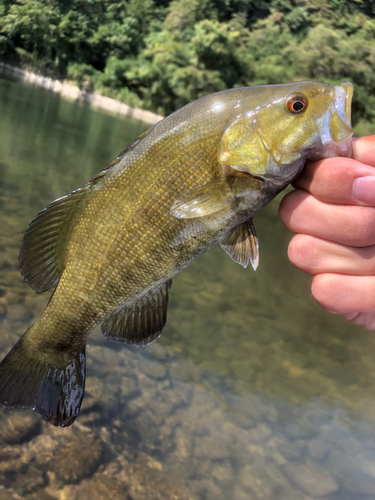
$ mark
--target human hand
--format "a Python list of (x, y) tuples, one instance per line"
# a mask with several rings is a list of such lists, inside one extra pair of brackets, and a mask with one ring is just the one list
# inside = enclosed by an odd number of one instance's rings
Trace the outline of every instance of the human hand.
[(353, 159), (343, 158), (333, 158), (308, 163), (301, 174), (292, 185), (297, 189), (286, 195), (282, 200), (279, 211), (280, 218), (289, 229), (297, 233), (289, 244), (288, 253), (290, 261), (302, 270), (314, 276), (312, 284), (312, 294), (324, 310), (341, 315), (353, 323), (361, 325), (370, 330), (375, 330), (375, 136), (361, 138), (353, 141)]

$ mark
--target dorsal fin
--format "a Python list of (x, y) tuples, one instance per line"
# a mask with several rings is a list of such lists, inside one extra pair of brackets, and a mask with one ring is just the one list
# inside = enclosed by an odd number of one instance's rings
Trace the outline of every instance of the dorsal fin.
[(24, 236), (19, 256), (20, 271), (24, 278), (37, 293), (44, 292), (57, 282), (64, 268), (64, 260), (67, 243), (73, 222), (81, 210), (83, 200), (91, 186), (85, 186), (64, 197), (57, 199), (40, 212), (30, 225)]
[(133, 344), (140, 346), (149, 344), (157, 339), (160, 335), (165, 325), (167, 316), (168, 292), (172, 283), (171, 279), (156, 288), (154, 288), (132, 305), (128, 306), (123, 305), (119, 307), (108, 316), (102, 323), (102, 332), (104, 336), (113, 341), (117, 342)]
[(113, 160), (107, 167), (84, 184), (82, 188), (75, 190), (70, 194), (54, 201), (41, 211), (31, 223), (25, 234), (20, 251), (19, 260), (20, 271), (24, 278), (37, 293), (41, 293), (47, 290), (57, 282), (63, 271), (67, 244), (74, 223), (83, 206), (83, 200), (90, 191), (92, 186), (105, 176), (109, 169), (115, 165), (145, 137), (154, 129), (155, 124), (144, 132)]

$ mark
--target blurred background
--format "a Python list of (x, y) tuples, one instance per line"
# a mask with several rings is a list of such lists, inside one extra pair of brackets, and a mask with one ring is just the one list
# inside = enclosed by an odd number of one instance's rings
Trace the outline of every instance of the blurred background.
[[(375, 335), (319, 308), (310, 294), (311, 278), (293, 267), (286, 256), (291, 234), (277, 217), (281, 194), (254, 218), (260, 242), (260, 265), (256, 272), (236, 264), (217, 246), (173, 278), (166, 329), (156, 344), (139, 349), (106, 341), (97, 327), (89, 337), (87, 349), (87, 384), (81, 412), (72, 428), (53, 428), (32, 411), (0, 411), (0, 500), (375, 500)], [(336, 83), (350, 79), (355, 85), (353, 113), (356, 135), (375, 133), (375, 8), (372, 0), (244, 0), (114, 1), (0, 0), (0, 60), (52, 78), (73, 80), (83, 91), (94, 91), (164, 115), (202, 95), (235, 86), (278, 83), (307, 79)], [(0, 359), (44, 310), (50, 292), (38, 296), (23, 280), (18, 270), (18, 251), (29, 222), (54, 199), (70, 193), (102, 169), (149, 125), (144, 122), (92, 108), (84, 100), (69, 101), (56, 94), (17, 81), (2, 74), (0, 78)]]
[(305, 79), (336, 83), (349, 79), (355, 86), (353, 116), (357, 134), (368, 134), (375, 129), (375, 3), (371, 0), (74, 0), (0, 0), (0, 58), (24, 66), (56, 78), (68, 78), (87, 90), (95, 90), (131, 105), (166, 115), (193, 100), (206, 94), (237, 86), (279, 83)]

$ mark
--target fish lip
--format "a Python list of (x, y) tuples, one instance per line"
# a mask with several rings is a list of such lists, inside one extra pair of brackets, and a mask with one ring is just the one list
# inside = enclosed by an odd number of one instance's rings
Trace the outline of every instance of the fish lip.
[(353, 85), (349, 82), (345, 82), (335, 87), (335, 96), (333, 104), (338, 114), (343, 121), (348, 127), (352, 128), (351, 117), (351, 108), (352, 100), (354, 89)]
[[(319, 117), (316, 121), (319, 130), (321, 146), (318, 150), (314, 150), (307, 155), (307, 159), (314, 161), (324, 158), (339, 156), (346, 157), (352, 157), (352, 136), (353, 134), (351, 122), (351, 105), (354, 88), (350, 82), (345, 82), (334, 87), (334, 98), (327, 111), (323, 116)], [(331, 135), (330, 128), (331, 117), (335, 112), (341, 120), (350, 130), (345, 138), (339, 142), (335, 142)]]
[(336, 89), (344, 89), (345, 95), (345, 111), (346, 121), (347, 125), (351, 127), (352, 126), (351, 117), (352, 100), (354, 92), (354, 87), (352, 83), (350, 82), (344, 82), (337, 86), (335, 87), (336, 95), (338, 90)]

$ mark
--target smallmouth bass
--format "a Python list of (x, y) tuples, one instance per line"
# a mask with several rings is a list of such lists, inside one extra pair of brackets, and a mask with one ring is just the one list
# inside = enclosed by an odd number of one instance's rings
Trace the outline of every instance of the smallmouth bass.
[(102, 333), (110, 340), (145, 345), (158, 338), (166, 322), (168, 296), (173, 276), (217, 243), (237, 262), (246, 267), (250, 262), (256, 270), (258, 263), (258, 241), (252, 221), (253, 216), (296, 177), (308, 159), (351, 155), (351, 131), (350, 112), (353, 87), (349, 82), (336, 86), (310, 82), (300, 82), (290, 84), (233, 89), (206, 96), (177, 111), (143, 133), (104, 170), (71, 194), (54, 201), (33, 220), (25, 235), (20, 253), (20, 270), (26, 280), (38, 294), (57, 285), (41, 317), (30, 327), (0, 364), (0, 405), (6, 408), (32, 408), (54, 425), (68, 426), (73, 423), (79, 412), (84, 392), (86, 338), (94, 326), (102, 320)]

